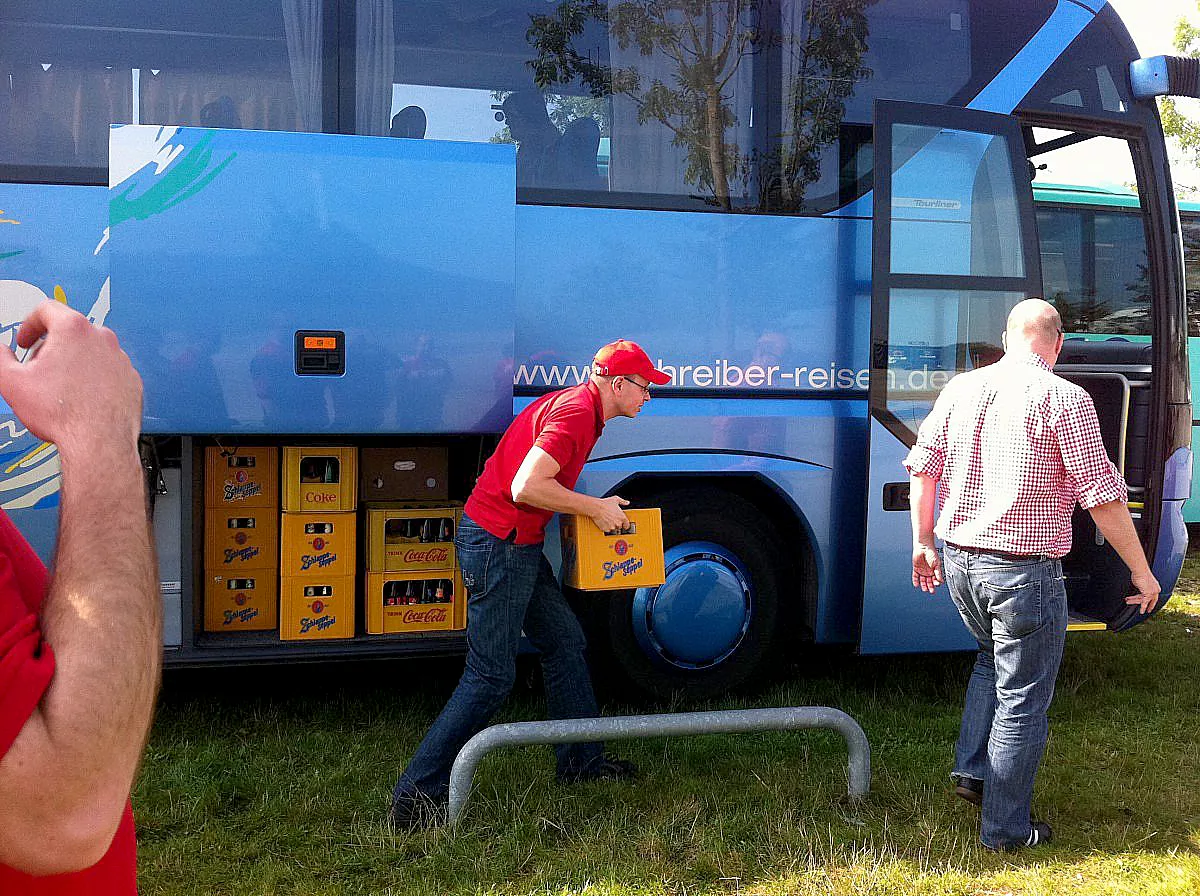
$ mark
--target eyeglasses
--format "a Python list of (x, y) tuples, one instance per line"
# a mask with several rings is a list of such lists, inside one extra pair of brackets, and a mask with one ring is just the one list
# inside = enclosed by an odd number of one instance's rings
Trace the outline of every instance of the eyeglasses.
[(622, 375), (621, 377), (624, 381), (628, 382), (641, 389), (647, 399), (651, 397), (651, 392), (648, 384), (644, 384), (630, 378), (630, 377)]

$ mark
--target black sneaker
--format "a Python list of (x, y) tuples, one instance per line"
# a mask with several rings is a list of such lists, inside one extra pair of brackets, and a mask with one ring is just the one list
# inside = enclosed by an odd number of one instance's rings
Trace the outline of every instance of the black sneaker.
[(1051, 827), (1045, 822), (1032, 822), (1030, 832), (1024, 841), (1006, 844), (998, 847), (988, 847), (994, 851), (1003, 852), (1014, 852), (1025, 849), (1033, 848), (1050, 843), (1054, 837)]
[(412, 831), (442, 826), (446, 823), (448, 816), (448, 802), (434, 800), (421, 794), (394, 796), (388, 814), (388, 822), (395, 831)]
[(954, 782), (954, 792), (957, 796), (971, 804), (978, 807), (982, 805), (984, 784), (981, 780), (962, 775), (951, 776)]
[(570, 767), (556, 772), (556, 781), (561, 784), (571, 784), (594, 781), (619, 781), (626, 782), (635, 780), (638, 775), (638, 769), (632, 762), (607, 755), (602, 755), (581, 768)]

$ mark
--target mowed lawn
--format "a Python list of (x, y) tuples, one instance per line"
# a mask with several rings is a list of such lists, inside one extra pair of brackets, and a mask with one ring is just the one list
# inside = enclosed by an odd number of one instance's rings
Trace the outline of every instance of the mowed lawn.
[[(1071, 635), (1052, 713), (1051, 739), (1036, 793), (1036, 810), (1056, 828), (1054, 844), (1013, 858), (990, 854), (977, 844), (977, 811), (950, 795), (947, 780), (969, 661), (964, 655), (876, 659), (823, 654), (802, 661), (785, 682), (753, 697), (705, 705), (708, 709), (817, 704), (839, 707), (859, 720), (872, 743), (872, 794), (862, 807), (846, 802), (846, 747), (836, 733), (816, 731), (629, 741), (617, 747), (643, 769), (638, 784), (558, 787), (547, 747), (499, 751), (484, 761), (459, 829), (393, 835), (382, 824), (392, 781), (456, 682), (460, 660), (169, 673), (135, 797), (143, 894), (611, 894), (649, 896), (716, 894), (1195, 894), (1200, 889), (1200, 558), (1192, 557), (1171, 605), (1153, 621), (1125, 635)], [(501, 719), (538, 719), (544, 710), (536, 687), (522, 686)], [(610, 715), (633, 710), (608, 704)]]

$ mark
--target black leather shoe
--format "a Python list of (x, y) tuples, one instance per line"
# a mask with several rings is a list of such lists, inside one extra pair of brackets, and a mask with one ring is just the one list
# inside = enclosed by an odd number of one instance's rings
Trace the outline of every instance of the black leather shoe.
[(581, 768), (568, 768), (556, 772), (556, 781), (561, 784), (571, 784), (594, 781), (621, 781), (626, 782), (635, 780), (638, 775), (638, 769), (632, 762), (607, 755), (602, 755)]
[(955, 780), (954, 793), (959, 797), (977, 807), (982, 805), (984, 783), (980, 780), (964, 776), (957, 776)]
[(394, 797), (388, 813), (388, 822), (395, 831), (412, 831), (438, 827), (446, 823), (448, 815), (448, 802), (436, 801), (423, 795), (416, 794)]

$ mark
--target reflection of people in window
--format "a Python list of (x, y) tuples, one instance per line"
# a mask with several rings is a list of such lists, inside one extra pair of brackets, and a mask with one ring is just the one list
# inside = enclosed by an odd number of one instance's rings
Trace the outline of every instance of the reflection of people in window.
[(233, 100), (227, 95), (223, 95), (202, 107), (199, 114), (200, 126), (208, 128), (221, 128), (236, 129), (241, 128), (240, 118)]
[(427, 125), (427, 118), (423, 109), (415, 105), (409, 105), (398, 111), (391, 121), (390, 133), (392, 137), (416, 139), (424, 139)]
[(505, 121), (514, 140), (518, 145), (516, 164), (516, 181), (518, 186), (548, 186), (555, 181), (557, 174), (556, 156), (560, 133), (549, 118), (543, 96), (535, 90), (520, 90), (512, 93), (504, 99), (501, 105)]

